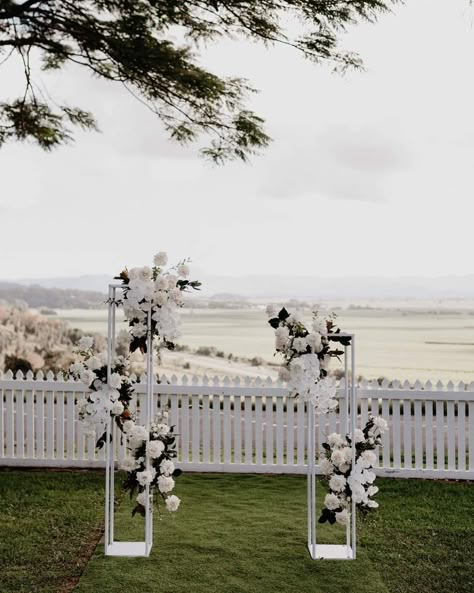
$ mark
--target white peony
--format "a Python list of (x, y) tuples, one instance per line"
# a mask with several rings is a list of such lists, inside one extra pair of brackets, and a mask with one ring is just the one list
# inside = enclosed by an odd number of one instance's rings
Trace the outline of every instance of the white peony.
[(145, 266), (146, 267), (139, 268), (138, 277), (143, 281), (147, 281), (151, 278), (151, 274), (152, 274), (151, 270), (149, 267)]
[(155, 459), (161, 456), (164, 451), (165, 447), (164, 443), (160, 440), (152, 440), (154, 441), (149, 441), (147, 444), (147, 453), (151, 459)]
[(168, 281), (166, 276), (161, 275), (160, 274), (155, 281), (155, 289), (158, 291), (164, 291), (168, 289)]
[(332, 493), (330, 493), (325, 496), (324, 502), (324, 506), (330, 510), (334, 510), (341, 507), (341, 501), (338, 496)]
[(154, 257), (153, 261), (155, 266), (157, 267), (161, 267), (166, 266), (166, 265), (168, 261), (168, 256), (166, 252), (162, 251), (159, 251)]
[(177, 275), (169, 274), (165, 277), (167, 277), (168, 284), (168, 288), (169, 290), (176, 287), (178, 279)]
[(348, 510), (343, 508), (340, 512), (336, 512), (335, 516), (338, 523), (344, 525), (348, 525), (350, 520), (350, 514)]
[(166, 476), (171, 476), (175, 470), (175, 466), (172, 460), (164, 460), (160, 465), (160, 469), (162, 473)]
[(92, 348), (94, 343), (94, 338), (90, 336), (84, 336), (82, 337), (81, 337), (78, 343), (78, 346), (79, 350), (84, 351), (88, 350)]
[(329, 482), (329, 488), (335, 492), (341, 492), (345, 489), (346, 485), (346, 479), (344, 476), (338, 475), (333, 475)]
[(165, 503), (168, 511), (173, 512), (177, 511), (179, 507), (181, 501), (180, 500), (177, 496), (173, 495), (172, 495), (168, 497), (167, 496)]
[(177, 269), (178, 275), (185, 278), (189, 276), (190, 274), (190, 269), (188, 265), (186, 264), (180, 264)]
[(129, 437), (129, 445), (131, 449), (136, 449), (142, 445), (144, 441), (146, 441), (148, 437), (147, 431), (145, 427), (138, 425), (134, 425), (128, 433)]
[(171, 477), (160, 475), (158, 478), (158, 487), (160, 492), (163, 493), (167, 493), (173, 490), (175, 483), (174, 479)]
[(167, 292), (163, 290), (159, 290), (154, 293), (153, 299), (156, 304), (160, 307), (164, 305), (168, 302), (169, 298), (168, 292)]
[(364, 441), (365, 439), (363, 432), (361, 429), (355, 429), (354, 436), (355, 434), (355, 443), (359, 443)]
[(346, 446), (341, 449), (342, 454), (343, 452), (344, 458), (344, 462), (350, 464), (352, 461), (352, 448)]
[(169, 293), (169, 297), (173, 303), (177, 304), (179, 305), (183, 303), (183, 292), (177, 287), (170, 289)]

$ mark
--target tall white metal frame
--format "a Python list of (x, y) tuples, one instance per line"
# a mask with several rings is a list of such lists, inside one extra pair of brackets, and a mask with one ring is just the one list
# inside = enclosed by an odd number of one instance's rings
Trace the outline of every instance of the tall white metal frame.
[[(115, 497), (115, 459), (117, 428), (114, 421), (110, 421), (107, 426), (105, 451), (106, 461), (105, 526), (104, 543), (106, 556), (149, 556), (153, 543), (153, 524), (152, 501), (149, 486), (146, 486), (147, 502), (145, 506), (145, 524), (143, 541), (115, 541), (114, 523)], [(147, 376), (147, 387), (145, 401), (144, 423), (148, 432), (153, 415), (153, 338), (151, 332), (151, 310), (148, 315), (147, 354), (146, 360)], [(107, 381), (110, 381), (112, 363), (115, 355), (116, 302), (116, 290), (124, 288), (120, 285), (110, 284), (109, 288), (108, 325), (108, 334)], [(146, 470), (150, 470), (150, 462), (148, 458)]]
[[(346, 528), (346, 544), (317, 544), (317, 516), (316, 501), (315, 432), (316, 416), (314, 407), (307, 403), (308, 438), (307, 489), (308, 536), (308, 549), (312, 559), (328, 559), (351, 560), (356, 558), (356, 506), (353, 499), (351, 503), (351, 518)], [(341, 434), (355, 434), (357, 412), (355, 372), (355, 336), (351, 334), (342, 334), (338, 335), (351, 338), (351, 345), (344, 347), (344, 375), (345, 379), (343, 395), (339, 399), (339, 405), (344, 413), (340, 415), (341, 423), (340, 430)], [(355, 467), (355, 439), (352, 437), (352, 467)]]

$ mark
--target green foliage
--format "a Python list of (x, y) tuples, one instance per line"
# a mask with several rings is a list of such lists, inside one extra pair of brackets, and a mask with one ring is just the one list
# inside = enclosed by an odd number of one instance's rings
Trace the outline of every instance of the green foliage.
[[(6, 53), (5, 60), (15, 53), (21, 56), (27, 85), (23, 97), (0, 104), (0, 146), (10, 140), (32, 140), (47, 151), (72, 139), (70, 124), (88, 130), (97, 129), (93, 115), (80, 109), (56, 104), (37, 98), (31, 72), (30, 53), (32, 49), (41, 53), (43, 70), (57, 70), (72, 62), (86, 68), (99, 77), (122, 84), (157, 114), (171, 138), (181, 143), (195, 141), (202, 134), (210, 137), (210, 143), (201, 153), (218, 163), (234, 159), (247, 160), (248, 156), (267, 146), (270, 140), (263, 127), (263, 119), (245, 107), (246, 99), (255, 91), (245, 79), (219, 76), (201, 66), (199, 50), (204, 43), (221, 39), (243, 37), (262, 42), (267, 46), (281, 43), (291, 46), (316, 63), (329, 62), (338, 72), (350, 67), (361, 68), (361, 60), (357, 55), (341, 50), (338, 45), (339, 34), (348, 26), (363, 21), (372, 21), (397, 0), (229, 0), (27, 0), (20, 2), (0, 0), (0, 54)], [(292, 37), (285, 28), (292, 19), (299, 22), (301, 33)]]

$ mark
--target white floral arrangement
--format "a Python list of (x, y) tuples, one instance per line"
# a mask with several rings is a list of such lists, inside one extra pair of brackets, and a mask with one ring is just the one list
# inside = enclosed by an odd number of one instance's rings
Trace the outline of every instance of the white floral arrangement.
[[(188, 280), (190, 273), (189, 260), (184, 260), (169, 269), (165, 269), (169, 258), (165, 252), (160, 252), (154, 256), (154, 263), (152, 267), (133, 268), (129, 270), (125, 269), (115, 278), (122, 281), (123, 291), (123, 300), (117, 303), (123, 305), (125, 318), (129, 325), (129, 331), (131, 335), (130, 352), (138, 350), (145, 354), (147, 350), (147, 336), (149, 328), (158, 349), (163, 346), (168, 349), (174, 349), (174, 343), (180, 334), (180, 319), (178, 313), (180, 308), (184, 306), (183, 293), (190, 289), (199, 290), (201, 282)], [(151, 327), (147, 327), (149, 314), (151, 312)]]
[[(105, 445), (108, 422), (114, 422), (127, 439), (128, 454), (120, 468), (128, 473), (123, 487), (133, 495), (137, 492), (135, 509), (131, 513), (145, 515), (147, 484), (151, 495), (157, 488), (169, 512), (177, 511), (181, 500), (171, 493), (174, 488), (175, 480), (182, 472), (174, 466), (173, 460), (176, 456), (174, 428), (169, 426), (167, 412), (161, 412), (148, 429), (137, 423), (130, 409), (130, 404), (135, 388), (130, 378), (130, 354), (136, 350), (147, 353), (147, 338), (150, 331), (153, 343), (159, 352), (160, 347), (174, 349), (174, 341), (179, 335), (179, 322), (178, 309), (184, 306), (183, 293), (190, 289), (198, 290), (202, 283), (188, 280), (189, 272), (188, 259), (165, 271), (167, 253), (161, 252), (155, 256), (153, 268), (145, 267), (122, 271), (120, 275), (124, 289), (124, 298), (113, 303), (117, 306), (123, 305), (126, 321), (129, 327), (129, 352), (127, 356), (118, 356), (113, 360), (110, 377), (107, 381), (107, 353), (94, 353), (94, 339), (88, 336), (81, 338), (75, 351), (78, 359), (69, 367), (70, 375), (87, 385), (90, 391), (87, 396), (77, 402), (80, 417), (86, 425), (86, 432), (99, 436), (95, 446), (100, 449)], [(152, 321), (149, 325), (149, 312)]]
[(352, 500), (356, 503), (356, 507), (361, 511), (366, 512), (379, 506), (372, 498), (380, 490), (374, 484), (376, 476), (372, 469), (376, 461), (374, 449), (382, 444), (381, 436), (388, 428), (387, 422), (381, 417), (370, 417), (364, 429), (356, 429), (354, 434), (355, 448), (355, 466), (352, 468), (352, 440), (351, 435), (342, 436), (336, 433), (330, 434), (323, 446), (324, 452), (319, 460), (320, 469), (328, 483), (330, 492), (325, 496), (323, 508), (319, 519), (320, 523), (330, 522), (330, 524), (339, 523), (345, 525), (349, 522), (351, 515), (350, 511)]
[(328, 374), (330, 364), (332, 357), (339, 357), (345, 352), (331, 347), (331, 342), (339, 343), (345, 346), (350, 345), (351, 341), (350, 336), (340, 335), (340, 329), (335, 326), (335, 315), (326, 318), (314, 313), (311, 328), (306, 327), (299, 312), (290, 313), (283, 307), (280, 311), (272, 305), (267, 306), (268, 322), (275, 331), (275, 344), (276, 352), (283, 356), (284, 362), (279, 373), (279, 379), (288, 383), (292, 396), (300, 398), (314, 406), (316, 414), (326, 413), (335, 409), (338, 404), (336, 397), (336, 383)]

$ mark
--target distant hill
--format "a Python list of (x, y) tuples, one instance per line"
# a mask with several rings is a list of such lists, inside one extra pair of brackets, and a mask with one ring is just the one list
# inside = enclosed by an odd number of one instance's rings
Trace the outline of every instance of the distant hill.
[[(324, 278), (313, 276), (284, 276), (267, 274), (242, 276), (220, 276), (207, 274), (196, 270), (195, 277), (202, 281), (203, 285), (199, 295), (209, 298), (214, 295), (217, 300), (237, 301), (243, 298), (297, 299), (351, 299), (355, 301), (359, 299), (474, 299), (474, 275), (433, 277), (390, 277), (364, 276)], [(48, 288), (83, 290), (105, 293), (112, 278), (106, 275), (79, 276), (81, 277), (13, 280), (17, 285), (37, 285)]]
[(25, 301), (29, 307), (34, 308), (64, 309), (79, 308), (87, 309), (103, 307), (106, 297), (105, 293), (87, 290), (48, 288), (36, 284), (30, 285), (25, 285), (0, 281), (0, 299), (10, 303), (14, 303), (18, 301)]

